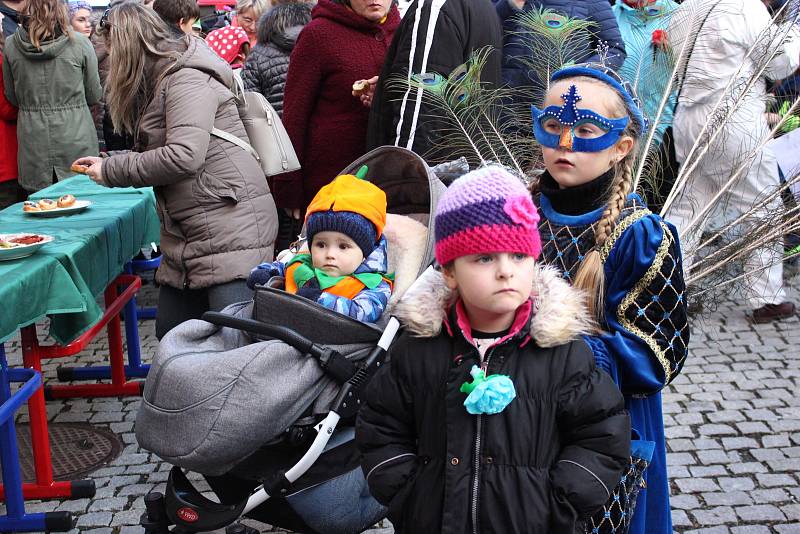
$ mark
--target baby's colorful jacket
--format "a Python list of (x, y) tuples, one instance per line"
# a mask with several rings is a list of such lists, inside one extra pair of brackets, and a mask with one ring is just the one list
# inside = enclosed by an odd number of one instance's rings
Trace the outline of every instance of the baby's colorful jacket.
[[(383, 235), (377, 246), (355, 271), (352, 275), (374, 274), (380, 276), (374, 277), (360, 277), (360, 281), (365, 283), (366, 287), (351, 299), (334, 294), (325, 288), (321, 288), (319, 281), (314, 279), (296, 289), (297, 294), (316, 301), (320, 305), (363, 322), (374, 323), (381, 317), (391, 295), (392, 289), (391, 276), (386, 274), (388, 268), (387, 241)], [(288, 267), (292, 263), (286, 264), (280, 261), (261, 263), (253, 269), (248, 279), (248, 285), (252, 288), (255, 284), (265, 282), (270, 276), (286, 276)], [(293, 286), (290, 281), (286, 288)]]

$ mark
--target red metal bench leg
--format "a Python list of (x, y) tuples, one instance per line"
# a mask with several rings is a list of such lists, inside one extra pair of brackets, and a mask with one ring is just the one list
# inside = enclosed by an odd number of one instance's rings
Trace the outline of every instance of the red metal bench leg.
[[(123, 343), (120, 313), (125, 304), (132, 299), (141, 287), (141, 279), (134, 275), (122, 274), (110, 284), (104, 293), (106, 308), (105, 313), (99, 322), (82, 336), (65, 347), (52, 346), (47, 348), (44, 357), (57, 357), (75, 354), (85, 347), (105, 324), (107, 330), (112, 382), (75, 385), (62, 385), (44, 386), (48, 398), (102, 397), (121, 396), (140, 396), (143, 388), (143, 381), (126, 381)], [(118, 294), (117, 285), (127, 285), (122, 294)]]
[[(25, 499), (72, 498), (92, 497), (95, 493), (94, 481), (89, 480), (73, 481), (54, 481), (51, 458), (46, 408), (43, 392), (41, 388), (29, 398), (28, 406), (32, 447), (34, 456), (36, 482), (23, 484), (23, 495)], [(25, 367), (41, 372), (41, 354), (35, 327), (33, 324), (21, 330), (23, 361)], [(3, 488), (0, 486), (0, 501), (4, 498)]]

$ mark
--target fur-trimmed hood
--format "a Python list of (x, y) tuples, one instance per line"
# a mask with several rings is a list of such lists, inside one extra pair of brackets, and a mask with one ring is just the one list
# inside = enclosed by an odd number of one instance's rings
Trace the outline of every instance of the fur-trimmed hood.
[[(555, 268), (541, 265), (537, 263), (532, 286), (533, 313), (530, 320), (530, 335), (540, 347), (553, 347), (573, 341), (583, 334), (592, 334), (596, 332), (596, 327), (586, 307), (582, 291), (571, 287), (561, 276)], [(413, 285), (394, 308), (392, 312), (411, 333), (419, 337), (435, 337), (440, 333), (448, 312), (456, 297), (455, 293), (446, 286), (443, 275), (439, 271), (429, 268)]]

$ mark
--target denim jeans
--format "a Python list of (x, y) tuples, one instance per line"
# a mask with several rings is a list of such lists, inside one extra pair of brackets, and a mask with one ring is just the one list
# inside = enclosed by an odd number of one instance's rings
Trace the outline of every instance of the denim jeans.
[[(315, 486), (300, 491), (287, 497), (287, 501), (301, 518), (317, 532), (328, 534), (353, 534), (362, 532), (384, 518), (388, 510), (371, 496), (361, 467)], [(354, 428), (343, 428), (335, 433), (327, 445), (326, 450), (354, 438)]]

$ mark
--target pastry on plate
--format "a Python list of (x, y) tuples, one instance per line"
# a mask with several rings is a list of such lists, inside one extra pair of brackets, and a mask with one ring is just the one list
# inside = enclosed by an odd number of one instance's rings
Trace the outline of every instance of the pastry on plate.
[(60, 208), (67, 208), (72, 206), (76, 203), (76, 199), (72, 194), (68, 194), (60, 197), (57, 202), (57, 206)]
[(29, 201), (25, 201), (23, 204), (23, 211), (26, 212), (37, 212), (41, 211), (41, 208), (34, 202)]
[(37, 204), (40, 209), (44, 211), (51, 210), (57, 208), (57, 202), (50, 199), (40, 199)]

